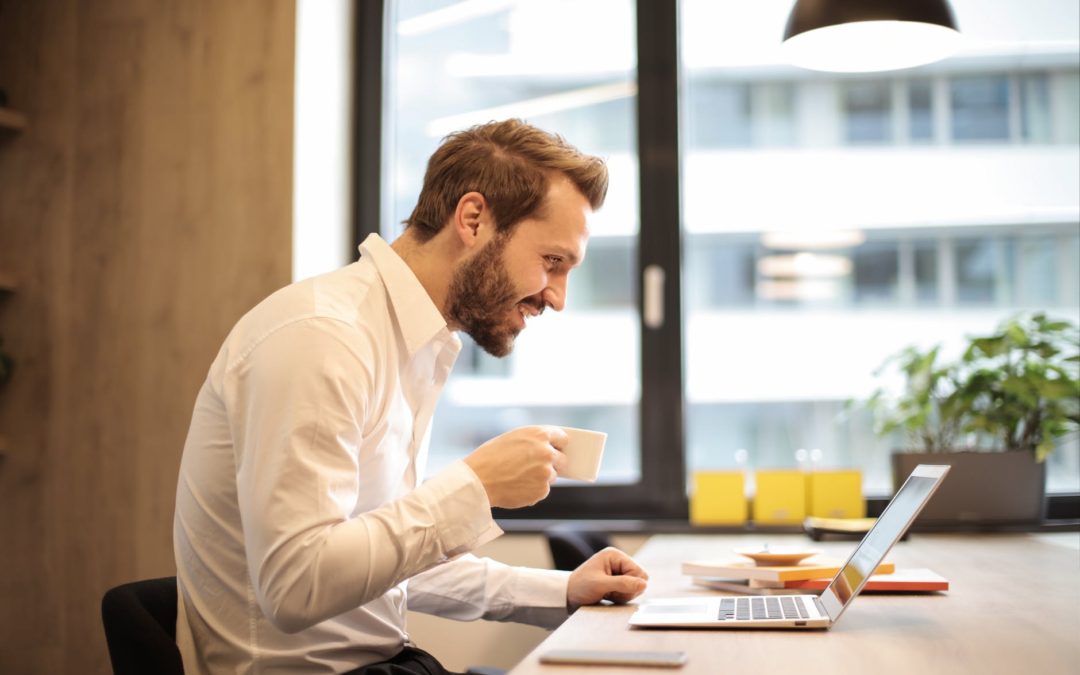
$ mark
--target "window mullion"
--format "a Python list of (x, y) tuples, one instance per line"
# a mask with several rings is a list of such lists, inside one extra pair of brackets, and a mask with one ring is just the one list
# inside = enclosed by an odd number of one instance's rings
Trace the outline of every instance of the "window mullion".
[(686, 516), (685, 480), (681, 294), (681, 228), (680, 193), (678, 3), (637, 0), (638, 98), (638, 143), (640, 174), (640, 228), (637, 272), (639, 309), (642, 309), (642, 284), (646, 268), (656, 265), (664, 271), (663, 322), (658, 328), (641, 324), (642, 391), (640, 404), (642, 477), (652, 516), (681, 517)]

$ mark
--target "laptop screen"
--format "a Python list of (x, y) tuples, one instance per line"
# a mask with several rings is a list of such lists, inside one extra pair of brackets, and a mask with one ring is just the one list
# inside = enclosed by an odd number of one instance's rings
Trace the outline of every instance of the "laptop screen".
[(919, 465), (905, 482), (859, 545), (821, 596), (821, 602), (834, 622), (853, 597), (859, 593), (868, 578), (881, 562), (897, 540), (902, 536), (926, 503), (950, 467), (935, 465)]

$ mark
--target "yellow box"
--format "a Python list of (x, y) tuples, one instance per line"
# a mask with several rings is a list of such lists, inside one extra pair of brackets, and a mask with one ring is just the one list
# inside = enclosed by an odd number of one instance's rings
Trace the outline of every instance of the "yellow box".
[(807, 494), (806, 474), (799, 470), (760, 470), (755, 472), (755, 481), (756, 485), (753, 506), (753, 521), (759, 524), (801, 524), (806, 516)]
[(861, 471), (853, 469), (847, 470), (831, 470), (813, 471), (808, 476), (807, 513), (812, 516), (827, 518), (862, 518), (866, 516), (865, 501), (862, 492)]
[(690, 499), (690, 523), (697, 525), (742, 524), (746, 522), (748, 513), (743, 472), (739, 471), (697, 471), (693, 473), (693, 484)]

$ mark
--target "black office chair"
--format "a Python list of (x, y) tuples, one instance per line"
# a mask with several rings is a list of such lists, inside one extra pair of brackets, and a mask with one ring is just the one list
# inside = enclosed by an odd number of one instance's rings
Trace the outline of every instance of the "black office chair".
[[(182, 659), (175, 643), (175, 631), (178, 608), (176, 576), (128, 583), (111, 589), (104, 595), (102, 603), (102, 617), (114, 675), (183, 675)], [(505, 675), (506, 671), (498, 668), (478, 666), (468, 668), (469, 675)]]
[(102, 618), (114, 675), (143, 675), (150, 672), (159, 675), (183, 675), (182, 659), (175, 642), (175, 636), (178, 607), (176, 576), (127, 583), (108, 590), (102, 599)]
[(552, 557), (555, 569), (559, 570), (572, 571), (594, 554), (611, 545), (608, 533), (570, 524), (563, 524), (550, 527), (545, 530), (547, 541)]

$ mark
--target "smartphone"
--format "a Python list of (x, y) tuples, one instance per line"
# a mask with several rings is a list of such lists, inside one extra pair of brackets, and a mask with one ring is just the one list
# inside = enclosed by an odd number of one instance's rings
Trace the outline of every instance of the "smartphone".
[(679, 667), (687, 662), (687, 656), (685, 652), (679, 651), (628, 651), (577, 649), (559, 649), (548, 651), (540, 655), (540, 662), (546, 664), (624, 665), (629, 666)]

